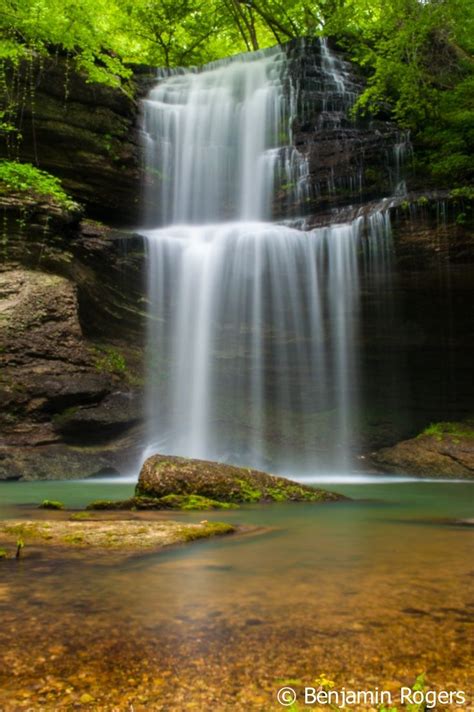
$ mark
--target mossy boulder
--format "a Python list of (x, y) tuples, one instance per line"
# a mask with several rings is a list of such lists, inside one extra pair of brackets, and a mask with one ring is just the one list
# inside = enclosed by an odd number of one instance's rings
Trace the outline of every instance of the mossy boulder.
[(170, 456), (154, 455), (146, 460), (142, 468), (136, 488), (136, 497), (156, 498), (160, 499), (174, 497), (202, 497), (218, 502), (238, 504), (245, 503), (293, 501), (319, 502), (346, 499), (342, 495), (306, 486), (282, 477), (277, 477), (261, 471), (215, 462)]
[(464, 422), (444, 422), (432, 424), (416, 437), (399, 443), (391, 447), (372, 453), (371, 458), (375, 465), (384, 471), (433, 478), (474, 479), (474, 420)]

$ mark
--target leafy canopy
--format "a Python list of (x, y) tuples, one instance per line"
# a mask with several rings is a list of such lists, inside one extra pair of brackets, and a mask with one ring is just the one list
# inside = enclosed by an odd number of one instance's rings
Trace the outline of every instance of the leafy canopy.
[(361, 67), (367, 78), (367, 87), (356, 105), (356, 111), (377, 113), (397, 121), (401, 127), (410, 129), (421, 149), (420, 157), (436, 180), (465, 181), (471, 176), (474, 139), (474, 3), (469, 0), (270, 0), (100, 0), (3, 0), (0, 12), (0, 60), (16, 63), (25, 58), (56, 52), (68, 55), (91, 81), (122, 87), (131, 75), (131, 63), (168, 67), (200, 64), (244, 51), (256, 49), (302, 36), (321, 34), (333, 37)]

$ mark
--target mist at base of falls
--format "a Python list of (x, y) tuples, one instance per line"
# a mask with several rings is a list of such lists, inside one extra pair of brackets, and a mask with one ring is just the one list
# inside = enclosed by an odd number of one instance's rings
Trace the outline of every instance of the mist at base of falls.
[[(283, 188), (299, 200), (305, 195), (307, 174), (306, 158), (290, 145), (296, 90), (288, 77), (285, 54), (280, 49), (214, 64), (197, 72), (176, 73), (162, 79), (144, 102), (144, 144), (148, 173), (158, 177), (146, 219), (148, 262), (147, 424), (146, 454), (159, 453), (225, 461), (280, 472), (313, 473), (322, 469), (349, 470), (358, 450), (359, 391), (360, 387), (358, 348), (361, 280), (383, 290), (390, 271), (391, 235), (388, 214), (379, 213), (347, 223), (306, 231), (270, 221), (276, 190)], [(355, 98), (348, 84), (346, 65), (321, 41), (322, 70), (325, 81), (327, 115), (333, 105), (348, 110)]]

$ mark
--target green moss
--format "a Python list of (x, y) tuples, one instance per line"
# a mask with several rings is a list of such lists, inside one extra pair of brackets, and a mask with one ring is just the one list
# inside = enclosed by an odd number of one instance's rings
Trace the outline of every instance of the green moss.
[(64, 509), (64, 505), (63, 503), (59, 501), (49, 500), (45, 499), (42, 503), (39, 508), (51, 510), (62, 510)]
[(449, 437), (454, 439), (457, 441), (462, 438), (474, 439), (474, 423), (468, 422), (445, 422), (431, 423), (418, 437), (426, 436), (426, 435), (435, 437), (439, 442), (445, 437)]
[(325, 493), (319, 490), (308, 491), (297, 485), (279, 485), (275, 487), (268, 487), (266, 490), (266, 497), (275, 501), (306, 501), (311, 502), (322, 501), (325, 497)]
[(87, 510), (143, 510), (150, 509), (159, 510), (168, 509), (188, 511), (194, 510), (199, 511), (218, 509), (232, 509), (238, 507), (235, 504), (222, 502), (198, 495), (183, 495), (171, 494), (159, 498), (143, 496), (136, 496), (126, 500), (96, 500), (87, 505)]
[(95, 367), (99, 372), (103, 372), (117, 374), (124, 374), (127, 370), (127, 366), (126, 361), (123, 355), (115, 349), (111, 347), (94, 347), (97, 354), (95, 361)]
[(6, 525), (2, 526), (5, 533), (14, 535), (20, 538), (47, 539), (51, 538), (47, 525), (43, 525), (40, 523), (26, 523), (24, 524)]
[(467, 201), (474, 201), (474, 186), (464, 186), (459, 188), (456, 188), (450, 191), (450, 197), (455, 199), (459, 199)]
[(69, 407), (63, 411), (54, 415), (52, 420), (55, 425), (60, 426), (64, 424), (74, 416), (78, 409), (77, 407)]
[(260, 501), (263, 497), (263, 491), (257, 488), (248, 481), (244, 479), (237, 479), (236, 481), (239, 485), (241, 497), (241, 501), (246, 502), (256, 502)]
[(200, 528), (188, 526), (181, 527), (178, 531), (180, 538), (187, 542), (203, 538), (212, 537), (218, 535), (229, 534), (235, 532), (235, 527), (227, 523), (215, 522), (204, 522)]
[(291, 501), (295, 500), (302, 501), (319, 501), (324, 498), (322, 492), (318, 490), (309, 491), (296, 484), (290, 484), (278, 483), (274, 486), (265, 486), (259, 489), (244, 479), (239, 479), (238, 482), (240, 489), (241, 501), (250, 503), (268, 500), (279, 502)]
[(70, 520), (75, 521), (89, 520), (93, 520), (94, 518), (92, 513), (90, 512), (76, 512), (70, 516)]
[(185, 511), (190, 510), (201, 510), (224, 509), (233, 509), (237, 508), (237, 505), (232, 503), (221, 502), (198, 495), (177, 495), (172, 494), (159, 498), (158, 502), (171, 508)]
[(133, 506), (132, 501), (133, 498), (129, 500), (96, 500), (92, 502), (87, 505), (86, 510), (114, 510), (131, 509)]
[(8, 558), (8, 555), (6, 550), (2, 548), (0, 548), (0, 559), (4, 559)]
[(372, 167), (369, 167), (364, 170), (364, 179), (367, 183), (374, 184), (382, 181), (383, 177), (382, 172)]

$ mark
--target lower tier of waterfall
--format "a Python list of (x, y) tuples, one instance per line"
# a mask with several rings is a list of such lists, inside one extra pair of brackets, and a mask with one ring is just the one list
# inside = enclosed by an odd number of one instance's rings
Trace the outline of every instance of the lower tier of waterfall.
[(148, 414), (148, 451), (227, 461), (284, 471), (289, 467), (303, 471), (318, 465), (339, 469), (346, 468), (357, 445), (358, 373), (359, 296), (361, 279), (373, 281), (374, 288), (386, 289), (391, 249), (389, 215), (375, 212), (372, 216), (309, 231), (265, 222), (244, 222), (203, 225), (175, 225), (146, 232), (149, 255)]

